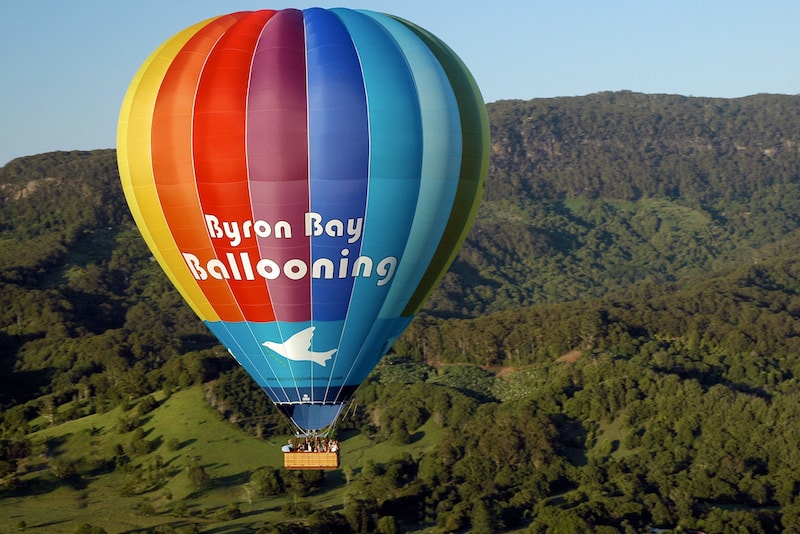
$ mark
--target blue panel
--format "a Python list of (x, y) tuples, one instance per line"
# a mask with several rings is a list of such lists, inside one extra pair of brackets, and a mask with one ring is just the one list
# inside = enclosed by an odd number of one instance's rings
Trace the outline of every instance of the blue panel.
[[(386, 258), (401, 258), (405, 249), (417, 204), (422, 156), (422, 125), (415, 83), (404, 57), (391, 35), (371, 18), (361, 13), (344, 9), (333, 9), (335, 13), (342, 19), (354, 42), (362, 67), (368, 100), (370, 135), (370, 157), (368, 201), (361, 254), (373, 259), (376, 264)], [(392, 285), (377, 285), (374, 279), (358, 278), (355, 284), (351, 305), (344, 328), (340, 350), (354, 359), (360, 351)], [(380, 351), (382, 347), (377, 344), (362, 349), (373, 354)], [(353, 369), (342, 369), (349, 375), (353, 374)]]
[[(383, 26), (399, 45), (413, 75), (418, 95), (423, 131), (423, 155), (420, 176), (420, 190), (408, 242), (389, 293), (378, 315), (385, 321), (376, 321), (358, 357), (354, 366), (361, 368), (374, 365), (399, 335), (392, 319), (399, 317), (421, 280), (442, 238), (457, 191), (461, 165), (462, 145), (460, 115), (455, 95), (445, 72), (433, 54), (417, 35), (395, 19), (373, 12), (363, 11)], [(374, 347), (383, 347), (378, 352)], [(406, 326), (410, 320), (402, 321)]]
[(380, 319), (375, 322), (369, 336), (354, 363), (351, 371), (347, 378), (347, 384), (360, 384), (368, 375), (412, 321), (413, 317), (400, 316), (392, 319)]
[(378, 13), (361, 11), (383, 25), (399, 45), (413, 75), (418, 95), (423, 131), (423, 154), (420, 176), (420, 191), (408, 243), (394, 279), (391, 290), (381, 311), (381, 317), (391, 318), (399, 316), (419, 283), (432, 258), (444, 231), (456, 193), (460, 171), (462, 143), (460, 117), (455, 95), (445, 72), (433, 54), (417, 35), (395, 19)]
[(337, 373), (335, 364), (341, 356), (338, 347), (343, 321), (321, 322), (282, 322), (266, 323), (244, 322), (205, 322), (209, 328), (230, 351), (235, 358), (276, 403), (295, 402), (331, 402), (341, 396), (340, 391), (346, 376)]
[(280, 408), (297, 426), (305, 430), (316, 430), (323, 429), (330, 426), (335, 421), (342, 409), (343, 403), (326, 405), (312, 404), (282, 405)]
[[(328, 233), (335, 233), (339, 221), (347, 228), (348, 221), (363, 221), (366, 207), (369, 149), (366, 94), (360, 64), (351, 39), (339, 18), (327, 10), (312, 8), (304, 11), (307, 43), (307, 72), (309, 119), (310, 203), (312, 212), (320, 214), (322, 235), (312, 236), (312, 261), (322, 258), (330, 258), (337, 270), (332, 279), (316, 279), (312, 281), (312, 320), (340, 320), (345, 317), (351, 296), (353, 280), (350, 276), (340, 277), (339, 265), (345, 249), (345, 257), (355, 258), (360, 254), (361, 238), (351, 242), (346, 233), (341, 237), (331, 237)], [(330, 232), (324, 231), (330, 222)]]
[(254, 353), (246, 348), (252, 345), (252, 336), (247, 331), (243, 337), (241, 328), (229, 328), (230, 325), (245, 324), (243, 323), (234, 323), (205, 321), (203, 322), (221, 343), (259, 386), (263, 388), (273, 402), (285, 402), (290, 399), (275, 381), (269, 379), (275, 375), (264, 363), (260, 355), (260, 350)]

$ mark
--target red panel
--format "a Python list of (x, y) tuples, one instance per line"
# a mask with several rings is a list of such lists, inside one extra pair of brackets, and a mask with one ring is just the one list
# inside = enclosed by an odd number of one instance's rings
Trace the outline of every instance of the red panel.
[[(194, 160), (198, 191), (204, 215), (214, 215), (221, 223), (238, 224), (241, 229), (245, 221), (253, 220), (250, 200), (246, 162), (246, 106), (252, 56), (264, 25), (274, 15), (275, 11), (261, 11), (248, 14), (234, 25), (223, 35), (208, 57), (197, 91), (194, 112)], [(227, 280), (245, 320), (267, 322), (275, 319), (266, 281), (257, 275), (254, 280)], [(259, 253), (255, 235), (237, 243), (226, 237), (212, 240), (217, 257), (225, 262), (229, 276), (236, 277), (236, 270), (242, 278), (246, 278), (246, 267), (240, 264), (232, 265), (227, 260), (229, 254), (238, 259), (246, 253), (254, 264), (258, 259)]]

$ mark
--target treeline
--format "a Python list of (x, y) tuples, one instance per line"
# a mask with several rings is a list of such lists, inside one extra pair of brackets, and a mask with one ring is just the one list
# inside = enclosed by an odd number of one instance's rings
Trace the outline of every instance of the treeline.
[[(799, 359), (800, 261), (794, 259), (759, 264), (678, 287), (674, 284), (639, 286), (624, 295), (509, 311), (469, 320), (427, 319), (416, 321), (357, 394), (358, 411), (341, 428), (354, 428), (376, 441), (412, 443), (424, 432), (442, 433), (437, 445), (417, 457), (405, 455), (383, 463), (370, 462), (353, 477), (343, 514), (353, 532), (391, 532), (428, 524), (442, 531), (493, 532), (524, 528), (531, 532), (641, 532), (649, 528), (760, 532), (791, 531), (800, 528), (800, 458), (795, 447), (800, 435)], [(318, 528), (320, 517), (309, 515), (273, 532), (290, 532)]]
[(61, 259), (69, 253), (75, 254), (74, 246), (81, 244), (100, 253), (110, 253), (112, 246), (100, 247), (103, 243), (91, 243), (91, 234), (98, 231), (118, 228), (123, 220), (129, 219), (118, 181), (115, 152), (108, 151), (53, 153), (13, 160), (0, 169), (0, 233), (2, 240), (0, 259), (0, 281), (29, 285), (36, 283), (38, 275), (56, 267)]
[(381, 516), (412, 517), (446, 531), (465, 529), (486, 532), (527, 526), (529, 532), (639, 532), (647, 527), (695, 529), (712, 532), (746, 531), (751, 532), (791, 531), (800, 528), (798, 438), (799, 362), (800, 263), (796, 260), (752, 267), (684, 289), (656, 285), (632, 291), (623, 298), (593, 300), (500, 313), (472, 320), (416, 322), (395, 348), (396, 352), (358, 392), (363, 405), (373, 407), (362, 431), (380, 438), (407, 442), (422, 425), (434, 423), (446, 432), (438, 447), (415, 461), (403, 460), (404, 477), (387, 489), (387, 480), (362, 480), (357, 489), (376, 522)]
[(493, 178), (487, 188), (487, 200), (499, 200), (522, 196), (542, 200), (556, 200), (579, 197), (631, 200), (650, 198), (679, 199), (688, 205), (713, 207), (721, 202), (744, 201), (776, 185), (796, 183), (800, 164), (800, 96), (760, 95), (734, 99), (686, 97), (677, 95), (649, 95), (624, 91), (600, 93), (578, 97), (497, 102), (489, 107), (493, 146), (490, 172)]
[(492, 136), (492, 158), (484, 205), (459, 257), (428, 305), (428, 312), (444, 317), (472, 317), (516, 307), (596, 297), (642, 282), (673, 282), (687, 275), (732, 268), (790, 251), (800, 226), (800, 96), (758, 95), (734, 100), (615, 92), (578, 97), (496, 102), (489, 107)]
[[(683, 286), (673, 283), (640, 284), (626, 292), (603, 298), (505, 311), (470, 320), (445, 320), (426, 316), (414, 322), (395, 345), (395, 350), (429, 364), (469, 363), (487, 368), (530, 365), (549, 361), (573, 349), (606, 351), (611, 346), (624, 346), (627, 340), (642, 336), (689, 340), (687, 350), (694, 354), (703, 346), (714, 346), (752, 361), (754, 365), (769, 365), (780, 368), (789, 376), (800, 376), (800, 326), (797, 322), (800, 312), (800, 259), (792, 258), (751, 265), (732, 272), (685, 280)], [(764, 377), (757, 372), (749, 377), (755, 387), (761, 387)], [(696, 354), (695, 359), (710, 363), (710, 354)]]

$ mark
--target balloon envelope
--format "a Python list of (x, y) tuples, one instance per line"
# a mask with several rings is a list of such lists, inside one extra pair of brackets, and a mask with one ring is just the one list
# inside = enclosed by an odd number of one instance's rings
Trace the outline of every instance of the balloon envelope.
[(124, 192), (137, 225), (163, 269), (199, 317), (262, 388), (302, 430), (322, 429), (333, 423), (343, 405), (408, 324), (451, 263), (474, 218), (486, 179), (489, 137), (487, 112), (475, 82), (460, 60), (441, 40), (407, 21), (368, 11), (314, 9), (241, 12), (206, 20), (175, 35), (151, 55), (134, 78), (123, 103), (118, 130), (118, 159)]

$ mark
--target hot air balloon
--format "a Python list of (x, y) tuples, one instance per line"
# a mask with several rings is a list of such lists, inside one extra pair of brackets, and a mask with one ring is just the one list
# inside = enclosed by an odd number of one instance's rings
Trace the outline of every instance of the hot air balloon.
[(147, 59), (133, 80), (123, 102), (118, 129), (118, 162), (125, 195), (136, 224), (158, 262), (192, 309), (295, 426), (299, 435), (329, 430), (353, 393), (413, 318), (454, 259), (475, 216), (487, 175), (489, 137), (487, 112), (474, 79), (455, 53), (430, 32), (400, 18), (364, 10), (311, 8), (238, 12), (203, 21), (171, 37)]

